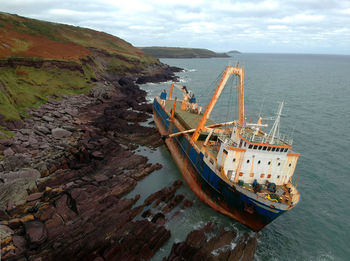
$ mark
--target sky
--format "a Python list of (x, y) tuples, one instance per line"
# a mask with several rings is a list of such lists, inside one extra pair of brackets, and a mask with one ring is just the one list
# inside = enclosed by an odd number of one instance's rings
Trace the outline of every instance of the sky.
[(129, 42), (135, 46), (161, 46), (206, 48), (214, 51), (225, 52), (232, 50), (238, 50), (242, 52), (273, 53), (295, 53), (350, 54), (350, 0), (268, 0), (264, 1), (252, 0), (240, 1), (194, 0), (72, 0), (0, 0), (0, 11), (43, 20), (68, 24), (103, 31), (119, 37)]

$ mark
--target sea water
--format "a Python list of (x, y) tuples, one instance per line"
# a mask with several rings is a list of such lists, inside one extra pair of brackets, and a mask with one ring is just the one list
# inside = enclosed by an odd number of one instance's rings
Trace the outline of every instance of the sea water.
[[(199, 103), (205, 106), (210, 99), (218, 82), (220, 75), (227, 65), (239, 65), (245, 69), (245, 109), (247, 122), (256, 122), (259, 115), (266, 118), (274, 116), (279, 102), (286, 101), (281, 122), (281, 132), (293, 138), (293, 151), (301, 153), (294, 175), (293, 183), (295, 184), (299, 174), (298, 187), (302, 199), (295, 208), (275, 220), (261, 231), (255, 260), (350, 260), (350, 137), (350, 56), (322, 55), (262, 54), (241, 54), (231, 58), (191, 59), (161, 59), (163, 63), (184, 68), (184, 72), (178, 73), (180, 84), (193, 91)], [(209, 221), (214, 221), (228, 229), (234, 229), (241, 235), (246, 232), (253, 233), (241, 224), (213, 210), (198, 199), (184, 183), (179, 192), (194, 202), (193, 206), (179, 213), (169, 220), (166, 227), (171, 230), (171, 238), (156, 255), (152, 260), (159, 260), (168, 255), (174, 242), (183, 241), (191, 230), (202, 226)], [(141, 193), (141, 201), (151, 193), (171, 184), (175, 180), (182, 178), (166, 147), (162, 146), (155, 150), (141, 148), (139, 153), (146, 155), (152, 163), (158, 162), (164, 165), (162, 169), (153, 173), (138, 184), (134, 194)], [(237, 90), (231, 87), (239, 86), (237, 80), (232, 78), (228, 83), (211, 116), (217, 123), (237, 119)], [(165, 88), (168, 92), (171, 82), (157, 84), (146, 84), (141, 87), (148, 92), (148, 98), (151, 100)], [(182, 98), (181, 92), (174, 90), (174, 97)], [(265, 123), (271, 126), (273, 122), (266, 120)]]

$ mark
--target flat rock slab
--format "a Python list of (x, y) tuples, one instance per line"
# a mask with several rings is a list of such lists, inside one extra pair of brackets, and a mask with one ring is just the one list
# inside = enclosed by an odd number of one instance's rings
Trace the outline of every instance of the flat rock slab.
[(53, 122), (54, 120), (54, 119), (48, 116), (43, 116), (42, 119), (48, 122)]
[(99, 160), (102, 160), (104, 157), (103, 153), (99, 151), (94, 151), (91, 155), (95, 158)]
[(43, 126), (37, 126), (35, 129), (40, 132), (44, 134), (50, 134), (50, 131), (47, 127)]
[(47, 232), (44, 224), (41, 222), (37, 220), (33, 220), (31, 221), (25, 222), (24, 226), (25, 228), (26, 237), (32, 247), (39, 245), (45, 242), (47, 238)]
[(43, 193), (44, 192), (37, 192), (39, 193), (34, 193), (29, 195), (26, 197), (26, 201), (33, 201), (38, 199), (42, 197)]
[(95, 177), (95, 179), (98, 183), (99, 182), (105, 181), (109, 179), (107, 176), (102, 174), (103, 175), (99, 175)]
[(59, 138), (63, 138), (70, 137), (72, 133), (71, 132), (61, 128), (54, 128), (56, 129), (52, 129), (52, 133), (53, 137), (61, 139)]

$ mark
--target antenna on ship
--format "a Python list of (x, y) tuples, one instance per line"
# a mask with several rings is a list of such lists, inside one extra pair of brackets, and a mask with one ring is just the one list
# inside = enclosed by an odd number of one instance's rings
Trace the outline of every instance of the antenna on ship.
[(269, 143), (272, 144), (273, 144), (274, 139), (277, 138), (279, 139), (280, 137), (280, 132), (279, 134), (280, 126), (280, 118), (282, 114), (282, 112), (281, 114), (284, 105), (284, 101), (280, 102), (278, 110), (276, 116), (275, 121), (269, 133), (269, 137), (271, 137)]

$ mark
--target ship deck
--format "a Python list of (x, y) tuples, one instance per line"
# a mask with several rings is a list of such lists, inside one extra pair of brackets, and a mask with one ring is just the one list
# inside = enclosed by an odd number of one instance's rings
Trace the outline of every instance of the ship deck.
[[(179, 100), (176, 104), (175, 113), (175, 117), (183, 126), (186, 130), (193, 129), (195, 129), (203, 115), (202, 113), (200, 114), (194, 113), (189, 111), (181, 110), (181, 102), (183, 102)], [(165, 103), (166, 110), (171, 113), (173, 108), (174, 102), (174, 100), (166, 100)], [(208, 118), (206, 125), (206, 126), (210, 125), (215, 124), (215, 122), (209, 119)]]
[[(181, 124), (184, 128), (185, 130), (196, 129), (203, 115), (203, 113), (199, 114), (186, 110), (186, 111), (181, 109), (181, 102), (183, 101), (179, 100), (181, 101), (177, 101), (175, 109), (175, 116), (174, 116)], [(219, 143), (210, 141), (207, 145), (206, 148), (214, 157), (216, 157), (219, 149)], [(174, 102), (174, 100), (166, 100), (165, 103), (165, 107), (167, 111), (171, 113), (173, 108)], [(195, 142), (200, 150), (202, 148), (204, 144), (204, 140), (199, 139)], [(215, 122), (209, 119), (208, 119), (206, 123), (206, 127), (207, 126), (215, 124)], [(206, 135), (208, 133), (203, 132), (202, 134)]]

